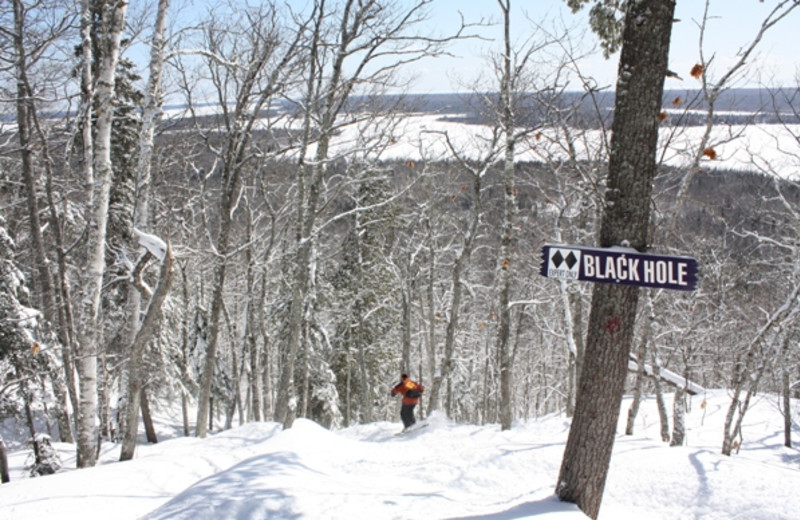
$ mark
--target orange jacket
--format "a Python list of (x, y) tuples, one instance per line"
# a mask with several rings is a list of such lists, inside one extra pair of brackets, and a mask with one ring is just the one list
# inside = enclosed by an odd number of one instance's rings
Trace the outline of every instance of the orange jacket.
[(420, 394), (424, 391), (424, 387), (418, 383), (406, 377), (397, 385), (391, 391), (392, 395), (401, 394), (403, 397), (402, 404), (407, 405), (415, 405), (419, 403)]

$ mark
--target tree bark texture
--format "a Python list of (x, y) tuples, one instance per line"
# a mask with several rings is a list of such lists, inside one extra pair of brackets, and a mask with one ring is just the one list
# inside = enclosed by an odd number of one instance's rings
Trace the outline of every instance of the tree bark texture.
[[(647, 247), (652, 185), (655, 174), (659, 120), (675, 4), (675, 0), (660, 0), (647, 2), (628, 2), (618, 76), (605, 208), (601, 225), (599, 242), (601, 247), (627, 245), (643, 252)], [(583, 370), (580, 376), (575, 413), (566, 446), (556, 490), (560, 499), (576, 503), (591, 519), (598, 516), (613, 447), (624, 387), (638, 301), (638, 288), (601, 283), (594, 286)]]
[[(112, 175), (111, 144), (115, 74), (119, 56), (121, 38), (125, 23), (127, 3), (109, 5), (103, 16), (103, 24), (100, 63), (95, 91), (97, 115), (95, 125), (94, 140), (89, 142), (92, 147), (92, 182), (87, 187), (90, 202), (87, 214), (87, 261), (83, 273), (83, 294), (76, 367), (79, 375), (79, 392), (77, 466), (81, 468), (94, 466), (97, 460), (98, 444), (97, 412), (98, 408), (97, 358), (102, 340), (100, 332), (102, 328), (100, 308), (105, 261), (105, 245), (110, 191)], [(91, 118), (83, 120), (84, 127), (91, 126)], [(87, 1), (84, 8), (86, 17), (89, 10)], [(84, 41), (83, 46), (92, 44)]]
[(685, 441), (685, 413), (686, 409), (685, 392), (683, 388), (679, 388), (674, 394), (673, 417), (673, 434), (670, 442), (670, 446), (682, 446)]

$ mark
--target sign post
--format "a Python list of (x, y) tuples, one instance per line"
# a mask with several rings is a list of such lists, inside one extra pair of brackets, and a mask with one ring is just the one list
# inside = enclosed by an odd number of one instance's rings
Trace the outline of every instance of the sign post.
[(634, 249), (621, 247), (599, 248), (569, 245), (558, 245), (548, 244), (543, 246), (542, 255), (541, 276), (559, 279), (606, 283), (610, 283), (675, 290), (692, 291), (696, 289), (698, 269), (697, 259), (681, 256), (665, 256), (640, 253)]

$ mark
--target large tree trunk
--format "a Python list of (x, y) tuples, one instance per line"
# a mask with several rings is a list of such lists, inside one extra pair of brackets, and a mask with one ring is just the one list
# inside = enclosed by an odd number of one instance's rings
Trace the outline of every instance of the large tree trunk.
[[(652, 185), (656, 170), (656, 157), (659, 119), (675, 4), (675, 0), (661, 0), (646, 2), (628, 2), (626, 12), (617, 88), (606, 197), (607, 201), (601, 225), (599, 245), (603, 247), (626, 245), (643, 252), (647, 247)], [(575, 502), (589, 517), (596, 518), (599, 512), (616, 431), (632, 339), (639, 293), (638, 288), (601, 283), (594, 286), (583, 371), (580, 377), (576, 407), (557, 483), (557, 494), (561, 500)]]
[[(97, 358), (102, 342), (102, 325), (100, 307), (105, 260), (105, 244), (110, 190), (112, 174), (111, 153), (111, 138), (116, 65), (118, 61), (122, 32), (125, 26), (127, 3), (121, 2), (112, 6), (104, 13), (100, 60), (97, 85), (95, 90), (97, 114), (93, 141), (83, 145), (92, 147), (91, 175), (86, 178), (92, 181), (88, 187), (89, 208), (87, 214), (87, 259), (83, 274), (83, 292), (76, 368), (79, 376), (79, 392), (77, 466), (81, 468), (95, 466), (98, 454), (97, 405)], [(89, 36), (90, 17), (88, 0), (84, 0), (83, 47), (91, 47)], [(83, 120), (84, 127), (91, 126), (91, 118)], [(90, 62), (83, 64), (85, 69), (92, 67)], [(91, 93), (91, 85), (85, 85), (86, 89)], [(84, 103), (91, 105), (90, 99), (84, 99)], [(87, 57), (91, 60), (90, 50)]]

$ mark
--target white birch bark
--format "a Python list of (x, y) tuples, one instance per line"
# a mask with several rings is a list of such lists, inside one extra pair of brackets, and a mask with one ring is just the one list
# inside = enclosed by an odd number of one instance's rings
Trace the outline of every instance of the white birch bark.
[[(97, 407), (97, 358), (101, 340), (100, 306), (105, 260), (105, 243), (112, 169), (111, 158), (111, 137), (116, 64), (119, 58), (120, 43), (125, 23), (127, 2), (109, 4), (103, 14), (102, 40), (97, 82), (94, 90), (97, 114), (94, 139), (83, 146), (92, 146), (92, 167), (86, 166), (87, 180), (93, 180), (87, 187), (89, 198), (87, 225), (87, 262), (82, 274), (82, 289), (81, 312), (78, 335), (78, 353), (76, 365), (79, 379), (78, 442), (77, 455), (78, 468), (90, 467), (96, 465), (98, 448)], [(90, 21), (89, 0), (83, 0), (82, 32), (84, 37), (84, 59), (89, 59), (89, 63), (84, 63), (84, 74), (90, 74), (91, 56), (88, 25)], [(89, 127), (92, 123), (90, 118), (84, 121), (84, 127)], [(88, 93), (92, 93), (90, 85), (85, 85)], [(83, 100), (91, 106), (91, 100)]]
[[(165, 45), (164, 36), (169, 5), (169, 0), (159, 0), (151, 46), (149, 79), (144, 96), (141, 133), (140, 135), (134, 215), (134, 228), (143, 230), (148, 228), (149, 216), (149, 190), (151, 174), (151, 166), (155, 127), (161, 112), (161, 81), (164, 61)], [(144, 349), (132, 348), (126, 369), (127, 379), (127, 387), (123, 388), (125, 412), (120, 413), (120, 431), (123, 441), (120, 459), (125, 460), (132, 458), (135, 449), (136, 433), (138, 428), (139, 394), (144, 383), (138, 380), (139, 370)], [(137, 338), (140, 334), (141, 298), (141, 291), (130, 291), (128, 304), (130, 309), (129, 327), (130, 337), (129, 342), (132, 346), (137, 344)], [(168, 263), (165, 257), (164, 264)]]

